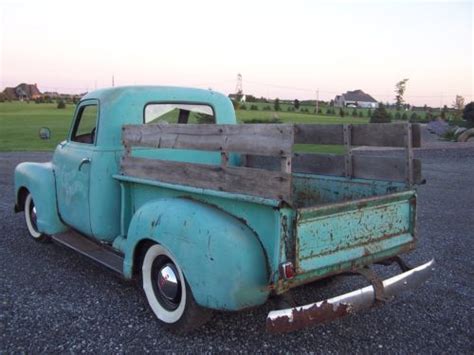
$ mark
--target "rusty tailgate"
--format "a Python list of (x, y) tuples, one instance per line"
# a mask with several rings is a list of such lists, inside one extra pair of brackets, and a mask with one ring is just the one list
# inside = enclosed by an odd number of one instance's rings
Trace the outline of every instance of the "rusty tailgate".
[(298, 209), (297, 213), (295, 253), (295, 264), (298, 277), (302, 282), (305, 277), (317, 278), (355, 268), (397, 255), (414, 247), (415, 233), (416, 193), (411, 190), (403, 192), (322, 206)]

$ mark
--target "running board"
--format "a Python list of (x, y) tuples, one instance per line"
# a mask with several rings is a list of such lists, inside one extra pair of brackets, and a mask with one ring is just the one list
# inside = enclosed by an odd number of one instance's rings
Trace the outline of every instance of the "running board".
[(107, 245), (103, 245), (94, 241), (78, 232), (71, 230), (52, 236), (53, 241), (72, 249), (104, 266), (121, 275), (123, 275), (123, 267), (124, 257), (115, 252)]

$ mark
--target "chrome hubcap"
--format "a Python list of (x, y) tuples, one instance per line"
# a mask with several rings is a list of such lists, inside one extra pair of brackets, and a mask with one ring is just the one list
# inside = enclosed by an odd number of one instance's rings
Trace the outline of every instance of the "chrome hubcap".
[(180, 285), (175, 267), (171, 264), (165, 264), (161, 269), (158, 274), (158, 278), (157, 282), (160, 293), (167, 299), (172, 302), (176, 302), (179, 295), (180, 289)]

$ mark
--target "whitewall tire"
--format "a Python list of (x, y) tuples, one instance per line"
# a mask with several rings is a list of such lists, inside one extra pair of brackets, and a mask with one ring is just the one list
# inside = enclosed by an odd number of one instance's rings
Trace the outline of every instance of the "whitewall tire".
[(169, 329), (178, 332), (184, 332), (189, 331), (205, 323), (210, 318), (211, 312), (197, 305), (194, 299), (190, 288), (179, 265), (174, 257), (169, 251), (159, 244), (154, 244), (148, 248), (145, 254), (142, 265), (142, 286), (149, 305), (157, 318), (161, 322)]
[(30, 235), (34, 240), (42, 242), (48, 240), (49, 236), (45, 234), (38, 231), (37, 222), (37, 214), (36, 207), (33, 200), (32, 196), (29, 192), (25, 200), (24, 208), (24, 212), (25, 220), (28, 231)]

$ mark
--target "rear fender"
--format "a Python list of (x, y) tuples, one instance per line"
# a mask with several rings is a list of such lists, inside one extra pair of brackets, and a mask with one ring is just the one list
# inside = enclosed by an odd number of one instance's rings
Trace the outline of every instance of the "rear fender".
[(190, 286), (196, 302), (203, 307), (225, 310), (237, 310), (263, 304), (267, 300), (269, 292), (267, 285), (269, 280), (266, 256), (257, 236), (244, 222), (225, 212), (211, 205), (184, 198), (166, 198), (147, 203), (136, 212), (130, 224), (125, 249), (124, 273), (126, 277), (132, 277), (134, 267), (140, 267), (134, 264), (138, 252), (137, 245), (148, 239), (160, 244), (169, 250), (178, 262)]
[(35, 204), (37, 208), (37, 226), (39, 231), (46, 234), (55, 234), (67, 230), (67, 226), (62, 223), (59, 217), (57, 206), (55, 180), (52, 163), (32, 163), (26, 162), (18, 165), (15, 170), (14, 174), (15, 192), (15, 212), (23, 211), (25, 202), (21, 199), (25, 197), (24, 191), (27, 190), (31, 193)]

